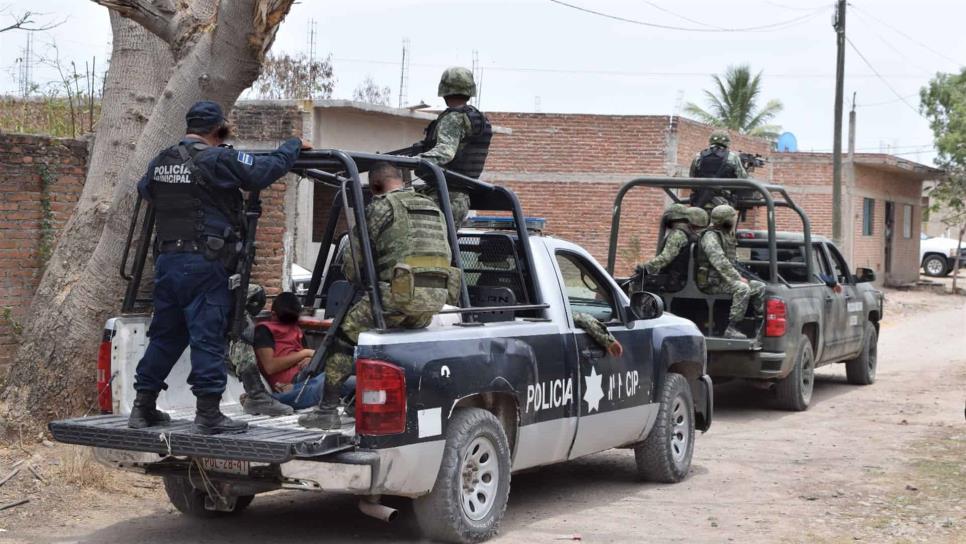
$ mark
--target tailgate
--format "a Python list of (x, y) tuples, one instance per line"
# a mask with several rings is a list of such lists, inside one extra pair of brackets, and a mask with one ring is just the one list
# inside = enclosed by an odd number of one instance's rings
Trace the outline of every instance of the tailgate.
[(107, 415), (52, 421), (48, 426), (54, 438), (60, 442), (88, 446), (155, 453), (163, 455), (216, 458), (271, 463), (282, 463), (295, 459), (313, 458), (348, 449), (354, 446), (353, 426), (349, 424), (339, 432), (328, 432), (300, 427), (297, 422), (298, 414), (282, 417), (253, 416), (232, 414), (232, 418), (248, 421), (250, 426), (246, 432), (237, 434), (205, 435), (195, 432), (192, 411), (188, 413), (171, 413), (172, 420), (168, 425), (141, 429), (128, 429), (126, 416)]

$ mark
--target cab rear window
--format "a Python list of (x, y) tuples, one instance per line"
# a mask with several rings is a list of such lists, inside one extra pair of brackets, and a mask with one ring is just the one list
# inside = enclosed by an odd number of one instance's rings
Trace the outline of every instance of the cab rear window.
[[(777, 244), (776, 257), (779, 277), (789, 284), (813, 283), (806, 266), (806, 257), (803, 243), (785, 243)], [(770, 279), (769, 265), (770, 259), (770, 251), (765, 240), (746, 240), (738, 239), (738, 259), (745, 267), (766, 281)]]

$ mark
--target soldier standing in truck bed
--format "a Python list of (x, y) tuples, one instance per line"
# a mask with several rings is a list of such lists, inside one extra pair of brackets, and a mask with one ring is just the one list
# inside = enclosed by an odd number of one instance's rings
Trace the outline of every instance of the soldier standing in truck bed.
[[(477, 95), (477, 88), (471, 71), (462, 67), (451, 67), (443, 72), (438, 88), (438, 95), (444, 98), (447, 107), (426, 129), (422, 147), (425, 151), (418, 156), (444, 168), (477, 180), (483, 171), (492, 135), (492, 128), (486, 116), (476, 108), (468, 103), (471, 98)], [(470, 204), (469, 195), (461, 190), (450, 187), (449, 191), (453, 217), (458, 228), (468, 215)], [(427, 194), (437, 200), (435, 189), (428, 189)]]
[[(692, 162), (689, 173), (689, 177), (700, 178), (749, 178), (748, 174), (741, 161), (740, 155), (730, 150), (730, 137), (727, 131), (720, 129), (715, 129), (709, 138), (709, 147), (698, 153)], [(723, 189), (701, 188), (691, 192), (690, 202), (692, 206), (703, 208), (710, 213), (714, 207), (723, 204), (736, 204), (730, 191)]]

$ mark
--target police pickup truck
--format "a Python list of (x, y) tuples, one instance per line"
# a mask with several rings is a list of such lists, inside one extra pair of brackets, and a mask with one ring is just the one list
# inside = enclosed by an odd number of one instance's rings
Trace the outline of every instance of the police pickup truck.
[[(821, 365), (844, 362), (849, 383), (863, 386), (873, 383), (876, 373), (879, 323), (883, 315), (883, 294), (870, 283), (876, 278), (872, 270), (860, 267), (853, 275), (840, 252), (830, 240), (820, 236), (812, 236), (808, 217), (795, 203), (784, 188), (750, 179), (638, 178), (626, 183), (618, 193), (612, 225), (609, 270), (613, 270), (622, 200), (629, 189), (642, 186), (662, 189), (672, 201), (688, 203), (682, 191), (695, 193), (699, 190), (726, 191), (742, 215), (744, 223), (753, 226), (764, 219), (766, 230), (737, 230), (739, 268), (745, 277), (762, 281), (766, 285), (764, 323), (749, 317), (740, 327), (750, 340), (732, 340), (721, 337), (728, 320), (731, 295), (711, 295), (702, 292), (695, 283), (696, 266), (693, 246), (686, 282), (680, 290), (659, 292), (669, 312), (692, 320), (707, 337), (709, 375), (717, 381), (734, 378), (749, 379), (770, 385), (774, 390), (780, 407), (794, 411), (805, 411), (811, 402), (815, 368)], [(796, 233), (776, 231), (776, 207), (782, 214), (778, 218), (788, 223), (796, 218), (801, 221), (802, 230)]]
[[(149, 314), (135, 311), (138, 288), (130, 287), (124, 306), (128, 311), (107, 322), (97, 364), (99, 399), (104, 415), (51, 422), (48, 427), (57, 441), (94, 447), (96, 459), (113, 467), (161, 477), (173, 506), (185, 514), (209, 516), (242, 511), (256, 494), (281, 489), (359, 494), (362, 512), (389, 521), (396, 511), (380, 503), (380, 494), (413, 498), (416, 519), (427, 537), (448, 542), (478, 542), (494, 535), (505, 512), (512, 473), (619, 447), (633, 449), (641, 479), (677, 483), (689, 473), (696, 430), (708, 430), (712, 417), (712, 386), (705, 370), (705, 339), (693, 322), (664, 313), (660, 298), (641, 292), (629, 298), (589, 253), (575, 244), (529, 232), (516, 196), (508, 189), (461, 177), (419, 159), (324, 150), (304, 152), (293, 170), (316, 182), (316, 190), (334, 190), (333, 205), (306, 299), (324, 328), (340, 303), (346, 284), (334, 260), (340, 210), (355, 224), (365, 226), (363, 186), (358, 172), (383, 159), (405, 168), (426, 170), (438, 190), (454, 253), (453, 266), (461, 268), (464, 280), (459, 306), (447, 307), (426, 330), (390, 330), (383, 327), (361, 335), (356, 350), (355, 422), (334, 433), (300, 427), (296, 416), (270, 417), (243, 415), (232, 403), (241, 390), (232, 378), (222, 408), (251, 425), (245, 433), (213, 436), (196, 433), (191, 422), (193, 399), (183, 383), (189, 369), (187, 353), (178, 362), (158, 403), (173, 416), (170, 425), (139, 430), (125, 426), (132, 399), (134, 369), (145, 347)], [(447, 196), (447, 183), (470, 194), (473, 209), (507, 212), (503, 228), (454, 229)], [(624, 347), (621, 357), (610, 356), (573, 323), (572, 313), (586, 312), (601, 320)], [(362, 278), (374, 303), (374, 315), (381, 316), (369, 239), (360, 237)], [(141, 271), (150, 237), (142, 234), (132, 269)]]

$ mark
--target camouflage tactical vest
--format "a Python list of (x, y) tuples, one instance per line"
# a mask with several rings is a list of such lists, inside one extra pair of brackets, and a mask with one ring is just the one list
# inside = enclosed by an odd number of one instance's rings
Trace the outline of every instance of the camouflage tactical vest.
[(677, 292), (684, 288), (687, 282), (688, 272), (687, 268), (690, 261), (690, 247), (697, 239), (696, 235), (686, 228), (674, 228), (659, 242), (658, 253), (662, 252), (669, 237), (676, 231), (683, 233), (688, 238), (688, 244), (684, 246), (673, 260), (663, 269), (657, 273), (667, 275), (667, 282), (665, 288), (666, 292)]
[(708, 256), (705, 252), (701, 242), (705, 236), (714, 235), (718, 237), (719, 244), (728, 260), (733, 263), (736, 261), (736, 254), (737, 244), (734, 236), (730, 236), (714, 228), (710, 228), (701, 234), (696, 247), (696, 255), (695, 257), (697, 269), (695, 280), (698, 287), (714, 284), (719, 284), (724, 283), (724, 279), (712, 265)]
[(445, 222), (442, 213), (432, 200), (411, 189), (390, 192), (378, 198), (385, 198), (392, 210), (393, 220), (374, 241), (377, 271), (380, 281), (385, 283), (389, 291), (383, 294), (387, 307), (407, 314), (432, 313), (438, 312), (446, 301), (453, 298), (450, 294), (459, 292), (459, 270), (450, 266), (452, 254), (450, 249)]
[(463, 113), (468, 117), (471, 126), (469, 133), (465, 135), (455, 156), (450, 162), (442, 166), (450, 170), (472, 178), (479, 178), (484, 168), (492, 136), (492, 127), (486, 116), (473, 106), (466, 105), (456, 108), (449, 108), (445, 110), (432, 122), (427, 126), (423, 143), (424, 149), (431, 149), (436, 145), (438, 124), (441, 119), (451, 112)]

